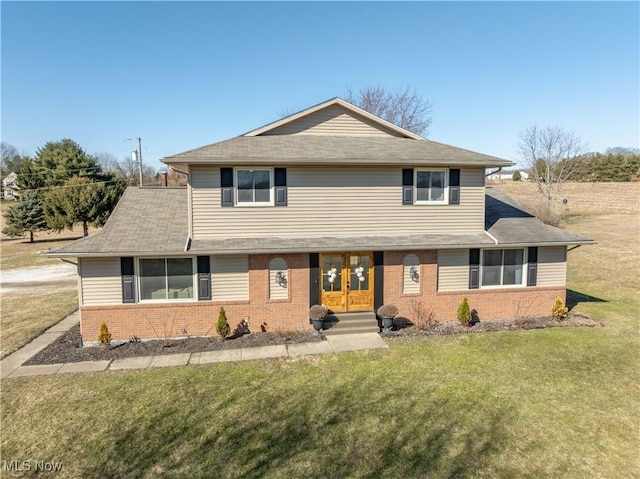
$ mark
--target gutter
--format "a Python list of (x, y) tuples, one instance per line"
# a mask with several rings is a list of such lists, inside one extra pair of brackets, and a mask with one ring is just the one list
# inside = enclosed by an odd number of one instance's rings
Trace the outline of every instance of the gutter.
[(502, 167), (497, 167), (499, 168), (495, 171), (491, 172), (487, 174), (485, 174), (485, 178), (491, 176), (491, 175), (499, 173), (502, 169)]

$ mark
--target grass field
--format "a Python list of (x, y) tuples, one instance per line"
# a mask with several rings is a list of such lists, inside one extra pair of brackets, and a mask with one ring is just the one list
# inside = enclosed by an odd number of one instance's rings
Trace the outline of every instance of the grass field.
[[(599, 244), (570, 251), (569, 284), (577, 309), (604, 323), (602, 328), (567, 328), (442, 337), (426, 341), (392, 340), (388, 350), (299, 358), (138, 371), (22, 378), (2, 381), (2, 460), (44, 460), (62, 463), (62, 472), (55, 477), (340, 477), (493, 478), (640, 478), (640, 377), (638, 240), (640, 236), (638, 211), (618, 212), (590, 207), (581, 215), (578, 197), (566, 228), (597, 239)], [(596, 190), (586, 184), (582, 194), (591, 198)]]
[[(29, 294), (3, 293), (0, 298), (1, 307), (0, 324), (0, 358), (4, 357), (35, 338), (46, 329), (78, 308), (77, 291), (66, 291), (56, 292), (54, 287), (45, 294)], [(17, 268), (60, 264), (59, 259), (45, 257), (43, 253), (50, 249), (57, 248), (68, 244), (82, 235), (82, 227), (78, 227), (71, 231), (67, 230), (58, 233), (52, 232), (44, 232), (36, 233), (34, 243), (28, 243), (28, 237), (12, 239), (2, 235), (0, 242), (0, 269), (4, 271)], [(14, 202), (3, 202), (0, 206), (0, 231), (4, 226), (4, 212)], [(98, 231), (91, 228), (91, 232)]]

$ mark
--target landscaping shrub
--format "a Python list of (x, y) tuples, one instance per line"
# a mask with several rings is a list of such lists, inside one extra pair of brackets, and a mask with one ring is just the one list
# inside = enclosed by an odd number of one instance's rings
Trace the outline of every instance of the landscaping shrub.
[(425, 304), (415, 298), (409, 302), (409, 315), (414, 326), (421, 330), (428, 330), (435, 326), (438, 322), (435, 312), (431, 309), (427, 308)]
[(108, 329), (108, 327), (105, 321), (102, 321), (97, 340), (105, 347), (109, 347), (111, 342), (112, 336)]
[(564, 304), (563, 300), (559, 297), (557, 297), (554, 304), (552, 308), (552, 318), (561, 320), (566, 318), (569, 310)]
[(457, 310), (457, 318), (463, 326), (469, 326), (471, 322), (471, 311), (468, 303), (468, 299), (465, 297), (459, 306)]
[(513, 174), (512, 179), (514, 181), (521, 181), (522, 179), (521, 173), (519, 171), (515, 171)]
[(218, 319), (216, 326), (216, 330), (220, 335), (223, 339), (227, 337), (231, 330), (226, 315), (226, 313), (223, 306), (222, 308), (221, 306)]

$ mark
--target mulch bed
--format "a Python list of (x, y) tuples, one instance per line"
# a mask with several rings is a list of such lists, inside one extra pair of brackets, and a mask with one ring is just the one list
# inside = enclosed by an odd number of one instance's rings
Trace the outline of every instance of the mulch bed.
[(567, 318), (560, 320), (549, 317), (527, 318), (496, 320), (488, 320), (478, 321), (467, 327), (462, 325), (456, 321), (437, 323), (420, 329), (409, 322), (396, 321), (397, 337), (424, 337), (487, 332), (522, 330), (539, 329), (563, 327), (601, 327), (603, 324), (593, 320), (587, 316), (582, 314), (570, 312)]
[(78, 324), (44, 349), (25, 362), (24, 365), (70, 363), (85, 361), (108, 360), (140, 356), (153, 356), (178, 353), (187, 353), (284, 344), (299, 343), (318, 340), (311, 331), (291, 332), (286, 333), (264, 332), (243, 335), (234, 339), (223, 340), (219, 337), (197, 337), (167, 341), (157, 340), (129, 342), (106, 349), (100, 346), (88, 347), (80, 347), (81, 342), (80, 327)]
[[(233, 339), (223, 340), (219, 337), (196, 337), (169, 341), (155, 340), (140, 342), (130, 342), (107, 349), (99, 346), (93, 347), (80, 347), (81, 340), (79, 324), (23, 364), (27, 365), (68, 363), (84, 361), (110, 360), (128, 357), (145, 356), (207, 351), (319, 341), (311, 331), (291, 332), (286, 333), (264, 332), (243, 335)], [(395, 320), (396, 337), (426, 338), (445, 335), (529, 329), (538, 329), (558, 327), (594, 327), (603, 325), (581, 314), (570, 313), (569, 317), (563, 320), (557, 320), (550, 317), (503, 320), (492, 320), (480, 321), (466, 328), (457, 322), (446, 322), (438, 323), (422, 328), (418, 328), (407, 321)]]

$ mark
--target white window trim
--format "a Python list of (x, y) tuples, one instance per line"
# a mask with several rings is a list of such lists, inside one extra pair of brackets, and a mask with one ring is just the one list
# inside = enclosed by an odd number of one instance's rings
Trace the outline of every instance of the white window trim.
[[(528, 256), (528, 248), (488, 248), (486, 249), (481, 249), (481, 255), (479, 269), (479, 289), (498, 289), (521, 288), (527, 288)], [(523, 250), (522, 277), (521, 283), (505, 285), (482, 285), (484, 262), (484, 255), (485, 251), (495, 251), (497, 250), (505, 251), (506, 250)], [(503, 260), (501, 272), (501, 282), (504, 270), (504, 252), (503, 254)]]
[[(234, 198), (236, 207), (257, 207), (274, 206), (274, 168), (266, 167), (236, 167), (234, 170)], [(269, 171), (269, 202), (240, 202), (238, 196), (238, 171), (243, 171), (246, 170), (258, 170)]]
[[(415, 168), (414, 171), (413, 192), (415, 205), (449, 205), (449, 169), (445, 168)], [(445, 175), (443, 196), (443, 200), (418, 200), (418, 182), (417, 180), (418, 172), (444, 172)]]
[[(135, 270), (137, 291), (136, 291), (138, 303), (157, 303), (190, 302), (194, 302), (198, 301), (198, 284), (196, 270), (197, 266), (197, 262), (194, 257), (188, 256), (155, 256), (151, 257), (137, 257), (134, 264)], [(142, 299), (141, 288), (141, 273), (140, 260), (146, 260), (148, 259), (161, 259), (165, 260), (165, 270), (166, 272), (166, 260), (171, 259), (191, 259), (192, 263), (193, 297), (194, 298)], [(168, 288), (167, 279), (167, 274), (165, 273), (165, 288)]]

